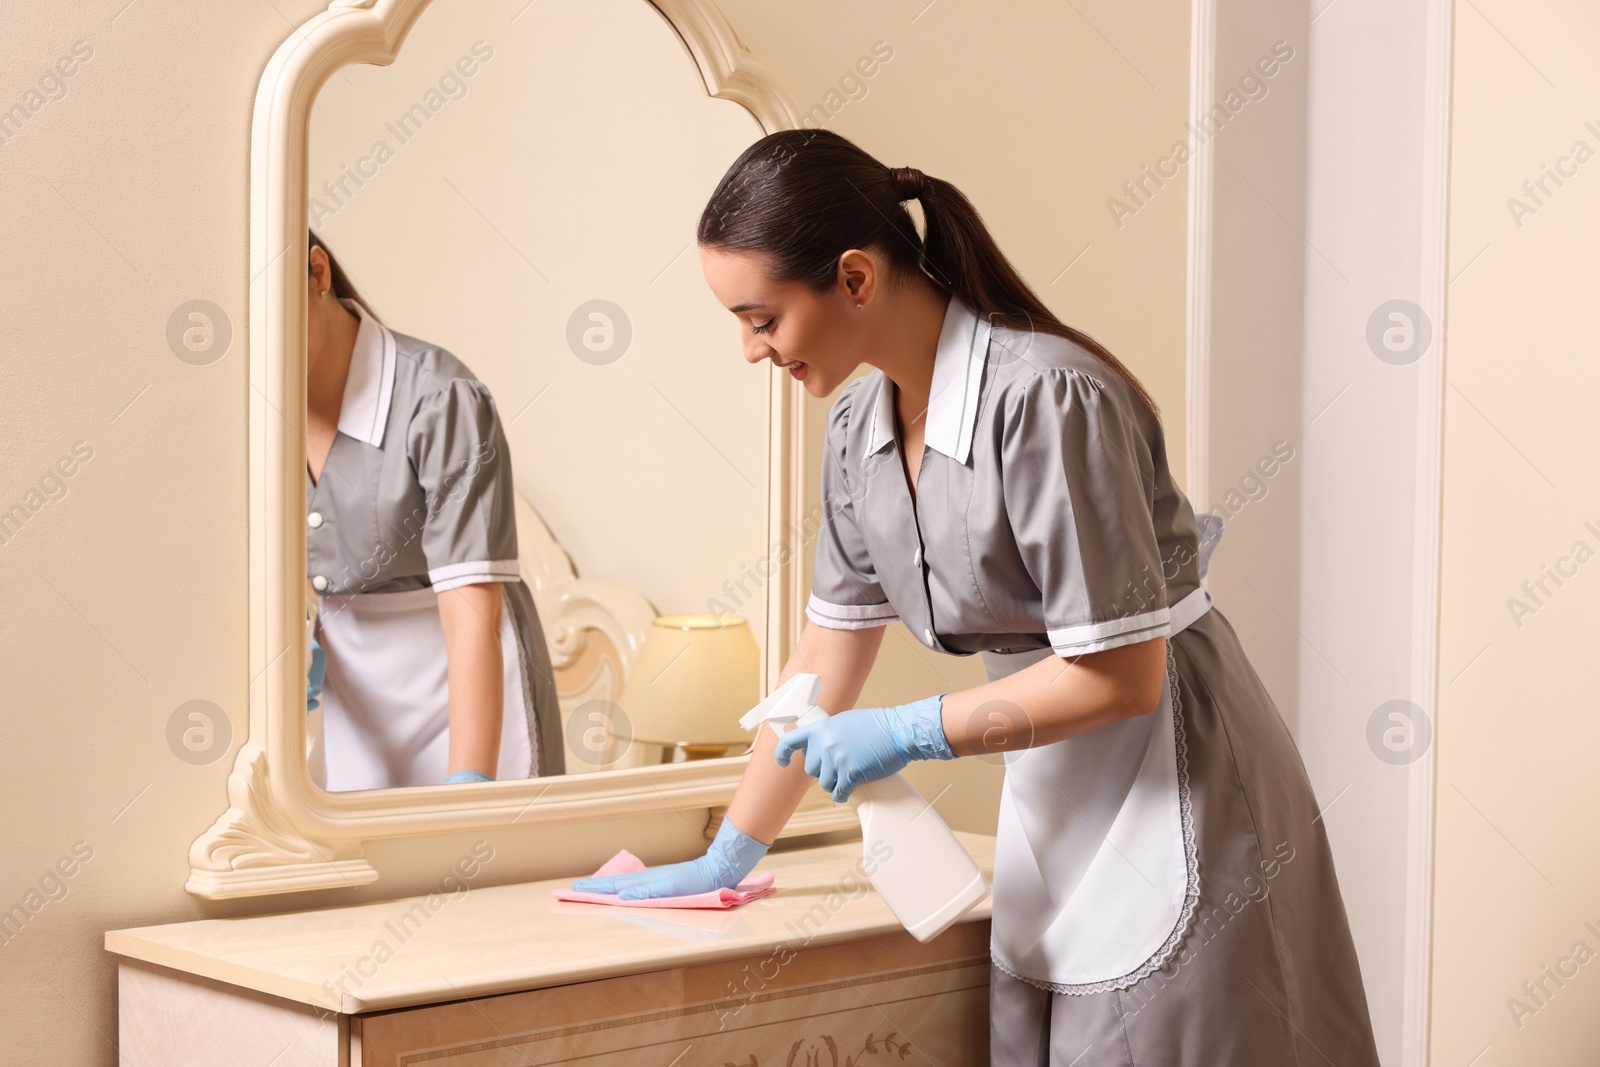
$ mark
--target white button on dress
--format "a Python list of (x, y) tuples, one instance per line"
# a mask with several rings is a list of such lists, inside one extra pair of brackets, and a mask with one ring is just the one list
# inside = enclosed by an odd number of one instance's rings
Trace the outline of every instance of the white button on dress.
[(328, 581), (326, 577), (321, 575), (317, 575), (312, 578), (312, 584), (314, 589), (319, 592), (325, 591), (328, 587)]
[(307, 517), (307, 523), (310, 528), (319, 528), (323, 523), (323, 517), (318, 511), (311, 511)]

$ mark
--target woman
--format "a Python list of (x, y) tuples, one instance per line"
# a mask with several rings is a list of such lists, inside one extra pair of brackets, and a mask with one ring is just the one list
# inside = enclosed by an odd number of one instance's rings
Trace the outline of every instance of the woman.
[(511, 459), (492, 396), (466, 366), (444, 349), (387, 328), (373, 315), (323, 243), (310, 234), (308, 294), (307, 575), (320, 597), (317, 641), (327, 656), (322, 691), (326, 788), (335, 791), (529, 777), (564, 773), (564, 745), (549, 655), (537, 611), (518, 568)]
[[(736, 885), (771, 846), (813, 775), (836, 799), (915, 760), (1001, 752), (1007, 764), (997, 831), (991, 950), (991, 1052), (994, 1065), (1284, 1065), (1328, 1062), (1359, 1067), (1378, 1064), (1358, 965), (1317, 804), (1294, 742), (1226, 620), (1200, 583), (1221, 519), (1200, 523), (1169, 471), (1157, 409), (1133, 375), (1094, 340), (1056, 320), (1002, 255), (970, 202), (954, 186), (910, 168), (890, 169), (830, 131), (796, 130), (763, 137), (736, 161), (707, 204), (697, 235), (708, 285), (745, 327), (745, 359), (783, 366), (815, 397), (827, 396), (864, 361), (877, 369), (844, 387), (828, 418), (810, 619), (780, 677), (817, 672), (830, 718), (784, 735), (763, 731), (711, 849), (699, 859), (574, 884), (635, 899)], [(989, 683), (889, 708), (853, 708), (889, 623), (897, 619), (933, 651), (984, 657)], [(902, 202), (920, 200), (927, 236), (922, 240)]]

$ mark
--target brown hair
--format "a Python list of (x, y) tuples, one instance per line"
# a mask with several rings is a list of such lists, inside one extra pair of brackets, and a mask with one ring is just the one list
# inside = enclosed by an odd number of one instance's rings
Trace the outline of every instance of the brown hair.
[(309, 241), (308, 248), (322, 248), (329, 260), (332, 293), (338, 298), (351, 300), (360, 305), (373, 319), (381, 322), (351, 281), (328, 246), (312, 231), (308, 230)]
[[(889, 168), (838, 133), (819, 129), (795, 129), (771, 133), (745, 149), (718, 183), (698, 222), (697, 243), (728, 252), (754, 251), (768, 256), (773, 282), (802, 281), (820, 294), (832, 293), (837, 283), (839, 258), (848, 248), (881, 249), (896, 280), (921, 272), (943, 291), (954, 291), (985, 320), (1016, 329), (1042, 331), (1067, 338), (1097, 355), (1125, 380), (1159, 421), (1159, 408), (1132, 372), (1092, 337), (1057, 320), (1000, 251), (974, 206), (954, 185), (911, 168)], [(920, 237), (904, 199), (919, 199), (924, 211), (926, 238)]]

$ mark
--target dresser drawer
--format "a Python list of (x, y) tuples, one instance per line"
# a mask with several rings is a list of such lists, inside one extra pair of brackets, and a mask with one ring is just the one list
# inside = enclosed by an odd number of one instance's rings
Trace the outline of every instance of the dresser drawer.
[(350, 1021), (351, 1067), (520, 1067), (561, 1064), (588, 1067), (695, 1067), (856, 1067), (903, 1062), (970, 1067), (988, 1063), (989, 919), (957, 924), (926, 945), (902, 933), (830, 944), (800, 943), (760, 955), (516, 993), (354, 1016)]

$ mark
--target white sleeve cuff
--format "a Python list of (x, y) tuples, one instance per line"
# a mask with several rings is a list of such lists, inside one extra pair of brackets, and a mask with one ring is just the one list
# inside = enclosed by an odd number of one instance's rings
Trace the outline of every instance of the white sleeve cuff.
[(1170, 632), (1170, 610), (1165, 607), (1139, 615), (1097, 623), (1049, 629), (1047, 635), (1056, 654), (1063, 656), (1076, 656), (1167, 636)]
[(839, 605), (824, 601), (812, 593), (806, 607), (806, 616), (813, 622), (821, 626), (838, 629), (858, 629), (883, 626), (900, 619), (891, 603), (867, 605)]
[(446, 565), (428, 570), (428, 578), (435, 592), (441, 592), (467, 585), (518, 580), (521, 576), (519, 562), (514, 559), (498, 561), (473, 561)]

